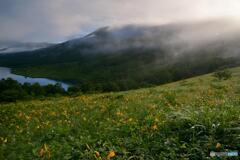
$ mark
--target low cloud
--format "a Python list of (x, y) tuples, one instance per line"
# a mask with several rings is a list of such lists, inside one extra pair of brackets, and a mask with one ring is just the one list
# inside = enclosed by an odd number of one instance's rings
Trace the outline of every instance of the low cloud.
[(33, 41), (60, 42), (72, 37), (81, 36), (98, 28), (104, 26), (115, 26), (129, 24), (161, 24), (182, 21), (189, 21), (203, 19), (207, 19), (219, 17), (228, 17), (235, 18), (240, 17), (240, 0), (210, 0), (200, 0), (196, 1), (188, 0), (148, 0), (150, 1), (142, 0), (60, 0), (7, 0), (0, 2), (0, 40)]

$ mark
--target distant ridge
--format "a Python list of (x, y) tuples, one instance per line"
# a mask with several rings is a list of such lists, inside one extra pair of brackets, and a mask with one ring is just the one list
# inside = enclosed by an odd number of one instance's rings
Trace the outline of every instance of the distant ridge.
[(31, 43), (25, 42), (26, 43), (21, 42), (5, 41), (0, 41), (0, 54), (6, 54), (22, 52), (29, 51), (33, 51), (38, 49), (45, 48), (52, 46), (54, 44), (48, 43), (35, 43), (29, 42)]

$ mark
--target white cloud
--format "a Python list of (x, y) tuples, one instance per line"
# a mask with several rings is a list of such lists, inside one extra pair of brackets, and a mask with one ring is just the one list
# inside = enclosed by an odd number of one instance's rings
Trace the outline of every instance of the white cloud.
[(180, 21), (203, 19), (228, 16), (229, 17), (240, 17), (240, 0), (199, 0), (195, 1), (191, 0), (129, 0), (50, 0), (9, 0), (5, 2), (1, 1), (0, 4), (0, 39), (7, 39), (31, 41), (58, 41), (70, 36), (84, 34), (99, 27), (104, 26), (131, 24), (157, 24)]

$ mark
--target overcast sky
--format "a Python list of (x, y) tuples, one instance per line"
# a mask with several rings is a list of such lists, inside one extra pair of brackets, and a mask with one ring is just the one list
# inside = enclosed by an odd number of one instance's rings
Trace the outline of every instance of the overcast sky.
[(240, 17), (240, 0), (0, 0), (0, 40), (30, 41), (41, 42), (39, 41), (50, 42), (60, 42), (74, 37), (81, 36), (100, 27), (107, 26), (112, 26), (128, 24), (160, 24), (181, 21), (188, 21), (202, 19), (207, 19), (223, 17), (227, 17), (236, 18)]

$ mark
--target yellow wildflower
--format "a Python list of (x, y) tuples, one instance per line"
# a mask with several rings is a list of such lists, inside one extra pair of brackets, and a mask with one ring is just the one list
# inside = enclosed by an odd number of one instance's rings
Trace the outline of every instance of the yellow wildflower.
[(18, 116), (21, 118), (22, 116), (23, 118), (23, 114), (24, 115), (21, 111)]
[(219, 143), (217, 143), (216, 146), (217, 149), (221, 148), (221, 144)]
[(116, 116), (122, 116), (124, 114), (120, 111), (119, 110), (116, 114), (118, 115)]
[(44, 146), (39, 150), (39, 155), (40, 157), (44, 157), (45, 155), (46, 153), (49, 159), (51, 156), (50, 150), (47, 144), (42, 145)]
[(116, 154), (114, 151), (110, 151), (108, 154), (107, 159), (109, 160), (117, 155)]
[(42, 157), (43, 157), (45, 153), (44, 148), (41, 148), (39, 151), (39, 156)]
[(151, 127), (153, 130), (157, 130), (158, 128), (159, 127), (155, 124), (152, 126)]
[(100, 153), (97, 151), (95, 151), (95, 154), (98, 159), (100, 157)]

